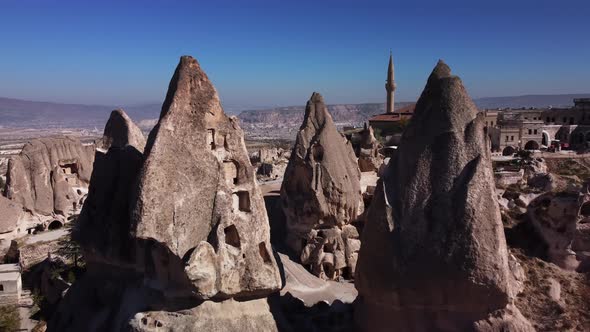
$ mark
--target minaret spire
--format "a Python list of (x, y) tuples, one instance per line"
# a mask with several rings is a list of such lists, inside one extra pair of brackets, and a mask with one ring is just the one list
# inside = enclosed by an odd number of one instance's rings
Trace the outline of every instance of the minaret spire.
[(394, 92), (396, 88), (394, 77), (394, 70), (392, 54), (390, 49), (390, 54), (388, 67), (387, 80), (385, 86), (387, 94), (387, 98), (386, 113), (390, 114), (394, 114)]

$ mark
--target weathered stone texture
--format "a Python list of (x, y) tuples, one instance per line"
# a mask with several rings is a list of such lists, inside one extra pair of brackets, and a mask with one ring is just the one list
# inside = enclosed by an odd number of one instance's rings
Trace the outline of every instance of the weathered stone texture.
[(101, 149), (105, 153), (112, 147), (123, 148), (129, 145), (135, 147), (139, 152), (143, 152), (146, 142), (145, 138), (141, 130), (129, 117), (123, 109), (118, 109), (111, 112), (109, 119), (105, 127), (103, 137), (97, 144), (97, 149)]
[(233, 331), (237, 332), (246, 331), (254, 331), (267, 332), (280, 331), (266, 299), (258, 299), (244, 302), (236, 301), (231, 299), (221, 302), (207, 301), (196, 307), (179, 313), (173, 312), (166, 312), (158, 311), (137, 313), (130, 321), (130, 330), (134, 332), (152, 332), (195, 331)]
[(23, 211), (23, 207), (21, 205), (10, 200), (1, 195), (0, 196), (0, 235), (13, 232), (24, 215)]
[(79, 227), (74, 234), (80, 241), (88, 261), (86, 275), (71, 287), (49, 325), (49, 331), (149, 331), (156, 330), (191, 331), (195, 329), (226, 331), (256, 330), (277, 331), (265, 296), (280, 289), (282, 283), (279, 269), (270, 244), (270, 230), (263, 199), (245, 148), (242, 132), (235, 119), (224, 114), (216, 91), (195, 59), (184, 55), (174, 73), (158, 124), (151, 132), (144, 149), (139, 131), (123, 112), (117, 110), (112, 114), (98, 149), (89, 195), (80, 218)]
[[(483, 118), (477, 116), (477, 110), (458, 77), (452, 76), (447, 65), (440, 61), (430, 76), (416, 107), (416, 111), (403, 136), (400, 148), (379, 182), (364, 227), (355, 282), (359, 293), (356, 320), (361, 328), (368, 331), (385, 331), (394, 326), (400, 330), (423, 331), (441, 330), (450, 331), (481, 330), (500, 331), (503, 325), (514, 327), (513, 331), (527, 331), (533, 328), (520, 315), (506, 309), (513, 301), (516, 291), (508, 263), (508, 255), (498, 205), (495, 199), (489, 140), (484, 130)], [(488, 319), (492, 312), (495, 320)]]
[(379, 153), (380, 145), (376, 138), (375, 139), (373, 128), (370, 126), (366, 126), (361, 133), (361, 140), (356, 154), (358, 157), (358, 164), (361, 172), (378, 171), (380, 167), (383, 162), (383, 156)]
[(557, 192), (547, 192), (534, 199), (527, 207), (527, 215), (534, 228), (546, 245), (548, 260), (564, 269), (585, 272), (590, 270), (590, 228), (588, 223), (590, 219), (590, 191), (587, 182), (582, 189)]
[(185, 268), (189, 278), (200, 296), (208, 298), (216, 295), (230, 297), (243, 294), (263, 294), (278, 290), (281, 283), (277, 265), (271, 251), (269, 224), (262, 195), (256, 182), (243, 139), (243, 133), (236, 120), (225, 115), (221, 107), (217, 92), (195, 59), (183, 56), (170, 84), (159, 122), (151, 133), (145, 151), (145, 162), (140, 175), (136, 204), (133, 211), (134, 236), (140, 239), (154, 240), (168, 248), (173, 254), (189, 263)]
[(9, 161), (7, 176), (6, 197), (24, 206), (25, 210), (43, 215), (60, 214), (65, 215), (82, 196), (71, 188), (80, 187), (87, 187), (92, 170), (94, 146), (83, 146), (79, 140), (69, 137), (60, 137), (56, 138), (43, 138), (34, 140), (26, 144), (20, 154)]
[(301, 263), (310, 266), (313, 273), (324, 278), (337, 279), (347, 266), (352, 268), (352, 262), (346, 261), (346, 239), (342, 237), (341, 228), (354, 221), (364, 210), (360, 186), (360, 173), (354, 152), (349, 142), (337, 130), (320, 94), (314, 93), (307, 104), (304, 121), (298, 133), (281, 188), (281, 198), (287, 221), (287, 243), (292, 250), (301, 257)]

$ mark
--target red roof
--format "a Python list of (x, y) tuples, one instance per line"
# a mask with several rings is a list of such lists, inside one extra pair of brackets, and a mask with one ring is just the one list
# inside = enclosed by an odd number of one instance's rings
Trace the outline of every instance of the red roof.
[(374, 116), (369, 119), (369, 122), (395, 122), (399, 121), (403, 119), (408, 121), (412, 116), (415, 108), (415, 104), (412, 104), (401, 108), (393, 113), (389, 113), (381, 114)]

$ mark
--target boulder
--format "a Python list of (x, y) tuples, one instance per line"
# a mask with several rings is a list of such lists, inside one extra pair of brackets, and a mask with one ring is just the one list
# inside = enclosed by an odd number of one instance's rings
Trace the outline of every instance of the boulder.
[(379, 143), (375, 138), (373, 128), (365, 125), (365, 127), (360, 134), (361, 138), (360, 143), (357, 149), (358, 162), (359, 168), (361, 172), (367, 172), (372, 171), (377, 172), (383, 162), (383, 156), (379, 152), (381, 147)]
[(556, 189), (556, 176), (552, 174), (548, 173), (539, 173), (541, 174), (536, 174), (529, 177), (527, 181), (527, 185), (532, 188), (544, 191), (551, 191)]
[(354, 221), (364, 210), (360, 184), (360, 173), (355, 154), (349, 141), (337, 131), (331, 116), (328, 112), (322, 96), (314, 92), (307, 104), (304, 121), (298, 133), (284, 177), (281, 189), (281, 199), (287, 222), (287, 244), (301, 259), (304, 264), (308, 264), (314, 274), (323, 278), (337, 279), (349, 264), (341, 261), (346, 255), (345, 241), (337, 235), (342, 227)]
[(73, 199), (70, 194), (70, 190), (78, 191), (76, 188), (82, 188), (81, 193), (87, 188), (92, 170), (94, 148), (92, 145), (84, 146), (78, 139), (70, 137), (59, 137), (37, 139), (25, 144), (20, 154), (10, 159), (7, 174), (6, 197), (24, 206), (27, 211), (48, 216), (54, 213), (66, 215), (73, 208)]
[(566, 270), (586, 271), (590, 263), (588, 255), (590, 251), (590, 228), (587, 224), (590, 220), (590, 192), (587, 184), (580, 190), (574, 190), (555, 192), (548, 192), (537, 197), (528, 205), (527, 214), (533, 226), (545, 243), (547, 248), (547, 258), (553, 263)]
[(209, 298), (217, 295), (227, 297), (267, 294), (280, 289), (281, 281), (277, 265), (271, 250), (269, 223), (262, 195), (256, 181), (237, 119), (228, 117), (223, 111), (217, 92), (195, 59), (183, 56), (170, 84), (159, 122), (150, 134), (145, 151), (145, 160), (139, 179), (136, 202), (133, 209), (133, 236), (139, 239), (155, 241), (179, 259), (189, 262), (185, 269), (192, 284), (201, 298)]
[(129, 324), (133, 332), (163, 332), (186, 331), (259, 331), (263, 332), (270, 331), (278, 331), (279, 328), (271, 311), (270, 305), (266, 299), (257, 299), (245, 302), (231, 299), (223, 302), (207, 301), (196, 307), (180, 312), (170, 312), (156, 311), (142, 312), (137, 314), (131, 319)]
[(362, 244), (359, 254), (355, 282), (359, 295), (355, 312), (355, 319), (360, 329), (367, 331), (388, 331), (394, 326), (398, 330), (419, 331), (443, 330), (448, 331), (533, 331), (532, 327), (513, 304), (517, 291), (517, 286), (509, 266), (508, 253), (493, 181), (489, 139), (484, 130), (484, 122), (458, 77), (452, 75), (449, 67), (440, 61), (434, 69), (416, 106), (415, 112), (403, 135), (399, 150), (378, 183), (361, 238)]
[(529, 160), (524, 160), (524, 175), (525, 179), (528, 179), (538, 175), (544, 175), (548, 174), (548, 169), (545, 160), (542, 158), (532, 158)]

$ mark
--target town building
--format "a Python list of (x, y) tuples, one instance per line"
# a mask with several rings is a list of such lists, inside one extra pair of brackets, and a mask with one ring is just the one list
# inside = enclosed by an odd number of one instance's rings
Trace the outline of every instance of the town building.
[(384, 137), (398, 133), (402, 131), (405, 124), (413, 115), (415, 104), (405, 106), (397, 111), (395, 109), (395, 95), (396, 85), (394, 77), (394, 67), (392, 54), (390, 53), (385, 87), (387, 95), (386, 112), (382, 114), (379, 114), (369, 118), (369, 124), (375, 131), (378, 136)]
[(21, 275), (21, 267), (17, 264), (0, 264), (0, 305), (17, 305), (21, 297), (22, 286)]
[(587, 148), (590, 143), (590, 98), (579, 98), (574, 100), (574, 106), (569, 108), (549, 108), (541, 109), (531, 108), (495, 110), (485, 110), (484, 115), (486, 126), (492, 142), (492, 151), (501, 153), (509, 156), (519, 149), (536, 150), (548, 148), (557, 149), (580, 149)]
[[(579, 150), (590, 147), (590, 98), (575, 98), (573, 107), (565, 108), (531, 108), (486, 110), (482, 111), (487, 132), (491, 139), (491, 146), (492, 152), (505, 155), (511, 155), (520, 150), (537, 150), (548, 149), (552, 150), (569, 149)], [(398, 145), (404, 128), (413, 115), (416, 104), (411, 104), (396, 110), (394, 106), (396, 85), (394, 77), (393, 57), (390, 53), (385, 87), (387, 95), (386, 113), (376, 115), (368, 119), (369, 124), (375, 132), (375, 136), (388, 139), (386, 145)]]

